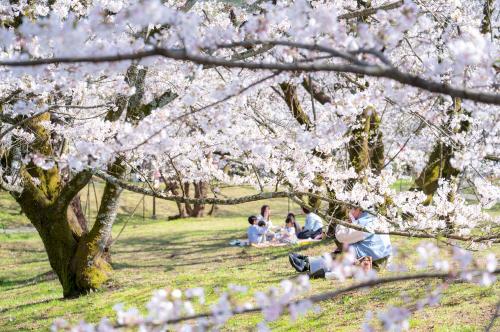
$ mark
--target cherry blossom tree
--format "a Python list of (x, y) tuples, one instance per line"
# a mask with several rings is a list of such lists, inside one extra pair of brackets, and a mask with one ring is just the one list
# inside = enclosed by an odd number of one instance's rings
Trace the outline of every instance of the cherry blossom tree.
[[(99, 287), (113, 271), (106, 257), (122, 188), (185, 204), (233, 204), (276, 197), (289, 197), (304, 206), (314, 205), (329, 222), (357, 227), (342, 220), (342, 206), (355, 206), (378, 211), (379, 226), (368, 231), (426, 238), (444, 238), (485, 246), (499, 241), (498, 222), (481, 210), (497, 203), (500, 191), (494, 181), (498, 174), (498, 56), (498, 32), (491, 22), (499, 10), (489, 1), (430, 1), (359, 2), (358, 8), (351, 8), (351, 1), (297, 1), (255, 2), (238, 6), (214, 1), (178, 3), (174, 1), (3, 2), (0, 8), (1, 138), (1, 186), (11, 193), (40, 234), (51, 265), (60, 280), (65, 297), (77, 296)], [(96, 218), (91, 229), (78, 211), (78, 193), (94, 175), (107, 181)], [(126, 182), (128, 174), (147, 165), (146, 173), (160, 174), (168, 185), (175, 178), (176, 185), (163, 191), (154, 186), (143, 188)], [(237, 198), (220, 198), (215, 187), (210, 198), (206, 183), (251, 184), (261, 192), (255, 195)], [(396, 179), (418, 173), (413, 191), (398, 192), (390, 187)], [(476, 193), (479, 203), (468, 205), (461, 191), (468, 186)], [(198, 197), (188, 197), (184, 185), (198, 183)], [(320, 210), (319, 201), (329, 206)]]

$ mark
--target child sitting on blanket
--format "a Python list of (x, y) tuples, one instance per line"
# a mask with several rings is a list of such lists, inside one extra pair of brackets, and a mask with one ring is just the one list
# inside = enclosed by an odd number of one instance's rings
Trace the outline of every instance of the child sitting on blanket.
[(297, 242), (297, 240), (295, 228), (295, 219), (293, 215), (288, 215), (285, 221), (285, 226), (281, 231), (281, 233), (280, 242), (289, 243), (293, 244)]
[(286, 217), (287, 221), (289, 218), (292, 220), (294, 229), (295, 229), (295, 235), (297, 235), (302, 229), (302, 228), (298, 223), (296, 220), (295, 214), (293, 213), (288, 213), (287, 218)]
[(266, 227), (259, 226), (257, 223), (257, 217), (255, 216), (251, 216), (247, 219), (250, 225), (247, 231), (248, 238), (249, 244), (257, 244), (265, 242), (265, 235), (267, 231)]

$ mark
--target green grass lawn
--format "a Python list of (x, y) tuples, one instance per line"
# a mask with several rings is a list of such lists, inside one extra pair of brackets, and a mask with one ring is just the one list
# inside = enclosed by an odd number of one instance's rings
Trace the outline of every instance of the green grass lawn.
[[(257, 212), (262, 202), (249, 203), (238, 206), (220, 207), (216, 217), (167, 221), (163, 218), (176, 213), (174, 203), (158, 202), (158, 220), (142, 219), (142, 206), (137, 210), (138, 215), (132, 218), (112, 249), (114, 273), (111, 281), (102, 290), (77, 299), (63, 300), (61, 287), (52, 273), (41, 242), (36, 233), (0, 233), (0, 331), (47, 330), (55, 318), (62, 317), (74, 322), (84, 319), (95, 323), (103, 316), (114, 317), (113, 305), (120, 302), (143, 310), (154, 290), (165, 287), (185, 289), (200, 285), (205, 288), (208, 302), (216, 300), (218, 293), (231, 283), (250, 286), (250, 293), (276, 285), (283, 279), (297, 276), (287, 261), (287, 254), (292, 250), (314, 255), (331, 250), (334, 245), (327, 241), (318, 244), (293, 248), (287, 247), (261, 249), (229, 247), (228, 240), (245, 237), (246, 215)], [(270, 325), (274, 331), (359, 331), (367, 310), (378, 311), (391, 304), (403, 305), (403, 294), (410, 298), (410, 304), (437, 282), (429, 281), (401, 282), (368, 290), (352, 292), (341, 297), (322, 303), (320, 313), (312, 313), (293, 323), (286, 317)], [(456, 282), (446, 289), (444, 298), (438, 307), (426, 309), (415, 314), (410, 322), (413, 331), (481, 331), (490, 321), (500, 296), (498, 284), (487, 288)], [(2, 193), (0, 200), (2, 208), (0, 217), (5, 228), (13, 228), (28, 224), (13, 201)], [(250, 331), (262, 319), (261, 315), (253, 314), (231, 319), (224, 329), (230, 331)], [(115, 236), (120, 230), (131, 211), (141, 197), (132, 193), (124, 193), (118, 220), (113, 229)], [(392, 238), (401, 253), (401, 259), (410, 264), (415, 257), (413, 251), (420, 241), (406, 238)], [(290, 206), (285, 198), (266, 202), (271, 205), (274, 224), (280, 223)], [(346, 286), (337, 281), (313, 280), (311, 294)], [(224, 194), (241, 195), (253, 192), (252, 188), (226, 188)], [(146, 198), (145, 217), (151, 216), (151, 198)], [(300, 211), (297, 206), (290, 204), (292, 212)], [(493, 250), (499, 257), (500, 249), (494, 246)], [(493, 330), (500, 331), (500, 321)], [(91, 214), (95, 214), (96, 207), (92, 205)], [(98, 196), (102, 186), (97, 185)]]

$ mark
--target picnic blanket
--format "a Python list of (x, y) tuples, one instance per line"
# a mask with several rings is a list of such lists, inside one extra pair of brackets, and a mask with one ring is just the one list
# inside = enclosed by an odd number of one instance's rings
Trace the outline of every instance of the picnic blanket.
[[(256, 244), (252, 244), (251, 246), (253, 247), (260, 248), (273, 247), (277, 247), (293, 245), (304, 245), (312, 243), (320, 242), (322, 240), (320, 239), (300, 239), (295, 243), (282, 243), (268, 242)], [(234, 239), (229, 242), (229, 245), (242, 247), (250, 245), (247, 239)]]

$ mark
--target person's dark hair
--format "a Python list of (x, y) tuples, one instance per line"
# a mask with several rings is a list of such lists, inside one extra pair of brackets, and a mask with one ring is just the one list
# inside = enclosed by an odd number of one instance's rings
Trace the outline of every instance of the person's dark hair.
[(264, 227), (266, 224), (267, 223), (263, 220), (261, 220), (258, 222), (258, 226), (260, 227)]
[(252, 215), (253, 216), (248, 217), (248, 222), (252, 225), (257, 221), (257, 217)]
[(311, 211), (305, 207), (302, 207), (302, 211), (306, 214), (310, 213)]
[(264, 216), (264, 211), (269, 208), (270, 208), (269, 205), (263, 205), (261, 208), (261, 216)]
[(298, 234), (301, 230), (300, 226), (299, 225), (296, 220), (295, 214), (293, 213), (288, 213), (287, 217), (285, 221), (285, 224), (289, 222), (289, 220), (291, 221), (295, 230), (295, 233)]

